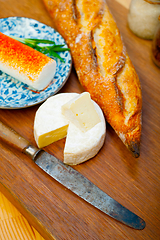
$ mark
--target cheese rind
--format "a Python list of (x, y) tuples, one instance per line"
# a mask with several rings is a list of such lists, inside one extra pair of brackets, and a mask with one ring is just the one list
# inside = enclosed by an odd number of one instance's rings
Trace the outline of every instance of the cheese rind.
[(50, 83), (53, 78), (55, 74), (56, 68), (56, 61), (28, 46), (18, 41), (7, 36), (0, 32), (0, 69), (4, 72), (37, 90), (41, 90), (45, 88)]
[(104, 143), (106, 132), (106, 123), (102, 111), (98, 105), (93, 101), (92, 102), (99, 117), (100, 121), (87, 131), (84, 132), (74, 124), (67, 119), (62, 113), (61, 110), (62, 106), (71, 100), (80, 95), (76, 93), (60, 93), (49, 98), (40, 106), (36, 113), (34, 123), (34, 135), (37, 145), (41, 148), (46, 146), (53, 142), (58, 140), (64, 137), (66, 137), (64, 152), (64, 163), (72, 165), (76, 165), (85, 161), (95, 156), (102, 147)]
[(62, 113), (67, 119), (84, 132), (88, 131), (89, 130), (95, 126), (95, 125), (101, 121), (99, 116), (92, 101), (91, 100), (90, 94), (87, 92), (85, 92), (77, 96), (62, 106)]

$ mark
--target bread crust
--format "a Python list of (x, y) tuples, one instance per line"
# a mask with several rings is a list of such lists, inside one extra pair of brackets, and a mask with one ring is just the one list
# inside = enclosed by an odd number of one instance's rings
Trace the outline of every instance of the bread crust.
[(84, 90), (89, 92), (93, 100), (97, 102), (103, 111), (107, 121), (113, 128), (122, 141), (133, 154), (134, 157), (139, 157), (140, 151), (141, 125), (142, 125), (141, 120), (142, 100), (140, 82), (134, 67), (129, 57), (114, 19), (105, 1), (101, 0), (43, 0), (55, 24), (55, 27), (65, 39), (71, 51), (74, 65), (80, 82), (84, 88)]

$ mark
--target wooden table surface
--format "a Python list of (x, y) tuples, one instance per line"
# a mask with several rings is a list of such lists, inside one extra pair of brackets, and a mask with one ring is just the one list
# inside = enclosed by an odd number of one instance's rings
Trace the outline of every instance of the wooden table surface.
[[(4, 206), (0, 205), (0, 240), (19, 240), (28, 239), (26, 240), (42, 239), (42, 235), (44, 239), (73, 240), (84, 240), (129, 239), (160, 240), (160, 130), (160, 69), (153, 64), (151, 57), (151, 41), (144, 40), (137, 37), (130, 31), (127, 25), (127, 18), (129, 1), (117, 0), (106, 0), (121, 32), (130, 57), (135, 67), (141, 81), (143, 102), (143, 123), (141, 143), (141, 156), (137, 159), (133, 158), (111, 127), (107, 123), (107, 132), (105, 144), (97, 156), (90, 160), (80, 165), (73, 167), (80, 172), (113, 198), (145, 220), (147, 227), (143, 230), (134, 230), (116, 221), (89, 205), (52, 179), (44, 173), (27, 157), (0, 142), (0, 189), (1, 193), (0, 197), (4, 202), (11, 201), (16, 208), (12, 211), (9, 210), (14, 207), (8, 205), (9, 216), (4, 219)], [(21, 1), (13, 0), (0, 0), (0, 18), (15, 16), (20, 16), (33, 18), (52, 27), (54, 26), (52, 20), (44, 7), (42, 0), (25, 0)], [(0, 119), (13, 128), (26, 138), (33, 144), (35, 144), (33, 133), (33, 124), (35, 113), (40, 105), (28, 108), (15, 110), (5, 109), (0, 109)], [(70, 77), (60, 92), (82, 92), (83, 90), (78, 81), (73, 67)], [(63, 161), (63, 151), (65, 138), (45, 148), (46, 151), (54, 155)], [(20, 222), (16, 231), (12, 236), (8, 233), (13, 231), (12, 224), (14, 223), (12, 216), (13, 211), (15, 216), (22, 216), (25, 229), (20, 229)], [(47, 214), (49, 224), (43, 221)], [(8, 218), (8, 222), (4, 220)]]

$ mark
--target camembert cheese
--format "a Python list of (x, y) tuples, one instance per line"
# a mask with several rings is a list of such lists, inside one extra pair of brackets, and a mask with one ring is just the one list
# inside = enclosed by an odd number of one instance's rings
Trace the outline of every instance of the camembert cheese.
[[(54, 142), (66, 137), (64, 152), (64, 163), (74, 165), (81, 163), (95, 156), (104, 144), (105, 137), (106, 131), (106, 123), (102, 111), (98, 105), (93, 101), (88, 98), (85, 102), (81, 101), (82, 105), (89, 105), (88, 101), (92, 101), (94, 111), (93, 116), (98, 115), (96, 122), (90, 124), (86, 123), (86, 126), (94, 125), (86, 130), (88, 131), (83, 131), (81, 127), (74, 122), (74, 118), (70, 119), (62, 114), (64, 107), (67, 104), (73, 102), (77, 99), (80, 99), (80, 95), (83, 99), (84, 94), (70, 93), (60, 93), (49, 98), (40, 106), (36, 113), (34, 123), (34, 134), (35, 140), (39, 148), (42, 148)], [(88, 117), (84, 117), (83, 121), (80, 120), (80, 122), (88, 121)], [(92, 111), (90, 117), (89, 121), (92, 121)], [(81, 110), (77, 110), (78, 112)]]

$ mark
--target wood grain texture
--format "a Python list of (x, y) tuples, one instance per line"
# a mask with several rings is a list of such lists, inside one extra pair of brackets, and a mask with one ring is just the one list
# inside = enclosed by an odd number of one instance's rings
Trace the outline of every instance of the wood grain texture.
[[(130, 57), (135, 67), (141, 81), (143, 102), (143, 120), (141, 146), (141, 156), (137, 159), (133, 158), (111, 127), (107, 123), (107, 134), (105, 144), (97, 156), (90, 160), (74, 168), (85, 176), (113, 198), (138, 215), (146, 221), (146, 228), (141, 231), (134, 230), (118, 222), (102, 213), (83, 201), (68, 190), (59, 184), (41, 170), (26, 156), (1, 142), (0, 145), (0, 189), (4, 194), (42, 235), (46, 239), (71, 240), (75, 239), (84, 240), (128, 239), (159, 240), (160, 236), (160, 167), (159, 161), (160, 157), (160, 126), (159, 122), (160, 114), (160, 69), (153, 64), (151, 57), (151, 41), (142, 40), (131, 33), (127, 25), (127, 18), (128, 10), (114, 0), (107, 0), (108, 4), (120, 30), (122, 35)], [(49, 25), (53, 27), (54, 24), (45, 9), (41, 0), (24, 0), (23, 2), (7, 0), (6, 1), (0, 0), (0, 17), (19, 16), (30, 17)], [(0, 119), (13, 128), (33, 144), (35, 144), (33, 133), (33, 124), (35, 113), (39, 105), (25, 109), (13, 110), (0, 110)], [(77, 77), (73, 68), (71, 75), (61, 92), (82, 92), (83, 90), (78, 81)], [(63, 161), (63, 151), (65, 138), (45, 148), (46, 151), (54, 155)]]

